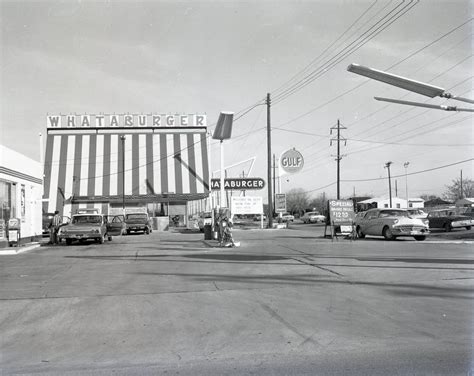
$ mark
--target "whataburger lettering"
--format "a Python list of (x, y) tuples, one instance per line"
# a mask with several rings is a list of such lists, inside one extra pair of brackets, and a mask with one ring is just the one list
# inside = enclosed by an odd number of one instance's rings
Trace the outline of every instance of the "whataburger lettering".
[[(263, 189), (265, 185), (264, 179), (259, 178), (237, 178), (233, 179), (224, 179), (224, 189), (234, 189), (238, 190), (243, 189)], [(216, 190), (220, 189), (220, 179), (211, 179), (211, 189)]]
[(145, 114), (98, 114), (94, 115), (90, 114), (78, 115), (64, 115), (47, 115), (47, 128), (54, 128), (81, 127), (149, 127), (200, 126), (207, 126), (207, 118), (205, 114)]

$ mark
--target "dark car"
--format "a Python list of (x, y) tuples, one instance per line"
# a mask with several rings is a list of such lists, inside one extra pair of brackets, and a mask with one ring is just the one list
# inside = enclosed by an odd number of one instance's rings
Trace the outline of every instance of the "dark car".
[(152, 232), (152, 228), (150, 222), (150, 220), (147, 213), (139, 212), (141, 213), (129, 213), (125, 215), (126, 232), (129, 234), (132, 232), (142, 232), (148, 234)]
[(474, 221), (471, 217), (464, 215), (459, 214), (455, 209), (443, 209), (441, 210), (435, 210), (430, 212), (427, 217), (429, 221), (429, 227), (443, 229), (447, 232), (451, 231), (454, 228), (460, 228), (464, 227), (468, 230), (470, 230)]

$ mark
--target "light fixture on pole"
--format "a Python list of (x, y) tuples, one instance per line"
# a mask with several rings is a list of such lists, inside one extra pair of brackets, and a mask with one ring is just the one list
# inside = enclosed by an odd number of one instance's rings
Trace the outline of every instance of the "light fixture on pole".
[(230, 139), (232, 131), (233, 118), (234, 114), (233, 112), (221, 112), (218, 119), (212, 138), (215, 139), (220, 140), (220, 162), (221, 166), (220, 175), (220, 207), (224, 207), (223, 202), (225, 196), (224, 189), (224, 152), (223, 141), (226, 139)]
[(407, 169), (409, 165), (409, 162), (405, 162), (404, 165), (405, 170), (406, 184), (406, 194), (407, 206), (407, 210), (409, 207), (409, 200), (408, 191), (407, 174)]
[(390, 206), (388, 207), (392, 208), (392, 201), (391, 184), (390, 167), (390, 166), (393, 162), (390, 161), (386, 163), (385, 166), (388, 170), (388, 174), (389, 190), (389, 202)]
[[(350, 64), (347, 69), (350, 72), (357, 74), (379, 81), (416, 93), (432, 98), (437, 97), (447, 98), (464, 102), (474, 104), (474, 100), (454, 95), (448, 92), (443, 88), (431, 85), (390, 73), (367, 67), (356, 64)], [(459, 108), (455, 106), (441, 106), (415, 102), (398, 100), (378, 97), (375, 97), (376, 100), (400, 104), (422, 107), (445, 110), (446, 111), (459, 111), (474, 112), (474, 109), (464, 108)]]
[(120, 137), (122, 145), (122, 203), (123, 215), (125, 215), (125, 139), (126, 139), (125, 135), (121, 135)]

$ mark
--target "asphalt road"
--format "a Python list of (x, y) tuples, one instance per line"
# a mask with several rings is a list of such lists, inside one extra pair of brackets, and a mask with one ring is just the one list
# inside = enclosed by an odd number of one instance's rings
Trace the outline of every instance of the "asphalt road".
[(169, 374), (196, 375), (468, 375), (472, 367), (474, 275), (472, 242), (435, 237), (423, 242), (408, 240), (387, 241), (375, 238), (353, 241), (341, 239), (333, 241), (321, 237), (323, 226), (292, 224), (288, 230), (236, 230), (234, 235), (241, 243), (241, 248), (211, 248), (204, 242), (202, 234), (193, 232), (122, 236), (104, 244), (45, 247), (13, 256), (1, 256), (0, 295), (1, 375), (29, 374), (40, 375), (144, 375)]

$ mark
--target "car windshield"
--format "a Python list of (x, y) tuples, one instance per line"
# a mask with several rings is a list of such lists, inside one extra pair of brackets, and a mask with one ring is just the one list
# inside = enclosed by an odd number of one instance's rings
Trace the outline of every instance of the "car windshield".
[(72, 222), (73, 224), (77, 224), (90, 223), (97, 224), (101, 223), (102, 217), (99, 215), (82, 215), (78, 216), (74, 216)]
[(128, 219), (133, 219), (131, 220), (140, 219), (147, 219), (147, 215), (145, 214), (129, 214), (125, 217)]
[(383, 218), (384, 217), (394, 217), (392, 216), (399, 217), (408, 217), (408, 213), (406, 211), (398, 210), (385, 210), (380, 212), (379, 217)]

